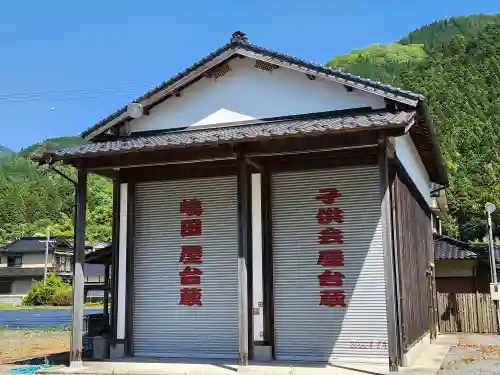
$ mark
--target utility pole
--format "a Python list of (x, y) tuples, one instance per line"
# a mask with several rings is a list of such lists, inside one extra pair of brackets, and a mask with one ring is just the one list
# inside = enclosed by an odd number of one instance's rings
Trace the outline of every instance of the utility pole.
[(495, 306), (497, 315), (497, 320), (498, 330), (500, 334), (500, 302), (497, 297), (499, 285), (498, 285), (496, 265), (495, 250), (493, 241), (492, 226), (491, 214), (496, 210), (496, 206), (492, 203), (485, 203), (485, 210), (487, 214), (488, 232), (489, 257), (490, 263), (491, 278), (490, 291), (492, 298), (495, 302)]
[(44, 284), (45, 286), (47, 281), (48, 261), (49, 247), (51, 243), (55, 243), (56, 241), (50, 239), (50, 230), (51, 229), (47, 228), (47, 235), (46, 240), (38, 241), (44, 243), (45, 243), (45, 252), (44, 271)]
[(490, 266), (491, 278), (491, 282), (495, 284), (497, 283), (497, 279), (496, 264), (495, 253), (493, 241), (492, 226), (491, 214), (496, 210), (496, 206), (491, 203), (485, 203), (485, 209), (487, 213), (488, 227), (488, 236), (489, 254)]

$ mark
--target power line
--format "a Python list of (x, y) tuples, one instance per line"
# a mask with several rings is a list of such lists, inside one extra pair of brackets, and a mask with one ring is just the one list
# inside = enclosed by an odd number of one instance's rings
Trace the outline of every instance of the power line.
[(5, 94), (0, 94), (0, 104), (7, 103), (14, 103), (37, 102), (49, 101), (53, 102), (58, 101), (92, 99), (97, 99), (112, 96), (116, 96), (132, 94), (136, 94), (137, 90), (140, 89), (151, 88), (150, 85), (133, 85), (129, 86), (123, 86), (104, 88), (85, 89), (77, 90), (67, 90), (27, 93)]

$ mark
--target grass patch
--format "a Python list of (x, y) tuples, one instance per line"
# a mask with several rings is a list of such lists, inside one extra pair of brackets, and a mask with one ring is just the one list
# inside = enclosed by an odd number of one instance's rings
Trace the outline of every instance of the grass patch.
[(70, 332), (61, 330), (43, 330), (39, 329), (35, 330), (6, 329), (0, 331), (0, 364), (4, 364), (29, 358), (40, 357), (68, 351), (70, 343)]

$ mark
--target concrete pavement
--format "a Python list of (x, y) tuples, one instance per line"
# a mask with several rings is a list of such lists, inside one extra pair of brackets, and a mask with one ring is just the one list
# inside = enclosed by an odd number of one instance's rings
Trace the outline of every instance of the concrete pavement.
[[(207, 362), (198, 361), (194, 362), (157, 360), (151, 359), (133, 359), (116, 362), (86, 362), (83, 369), (70, 369), (66, 367), (52, 368), (42, 370), (37, 373), (52, 374), (77, 374), (88, 375), (92, 374), (107, 375), (111, 374), (116, 375), (124, 374), (138, 375), (233, 375), (239, 372), (251, 375), (375, 375), (386, 375), (395, 374), (388, 371), (388, 367), (383, 365), (353, 364), (338, 363), (325, 365), (321, 364), (285, 364), (276, 362), (259, 364), (251, 363), (247, 368), (239, 368), (233, 363), (211, 361)], [(428, 345), (421, 355), (411, 367), (401, 368), (399, 372), (406, 375), (434, 375), (438, 372), (445, 357), (451, 347), (457, 343), (456, 335), (441, 335), (432, 345)]]

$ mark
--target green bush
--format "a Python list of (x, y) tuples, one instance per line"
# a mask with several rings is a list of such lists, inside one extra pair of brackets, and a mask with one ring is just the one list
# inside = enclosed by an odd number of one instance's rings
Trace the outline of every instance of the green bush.
[(72, 304), (72, 292), (71, 288), (61, 288), (63, 287), (56, 289), (55, 293), (53, 297), (53, 305), (56, 306), (71, 306)]
[(70, 306), (72, 303), (72, 286), (65, 282), (59, 277), (53, 274), (49, 274), (45, 285), (43, 281), (39, 281), (34, 284), (28, 294), (23, 299), (22, 304), (26, 306)]

